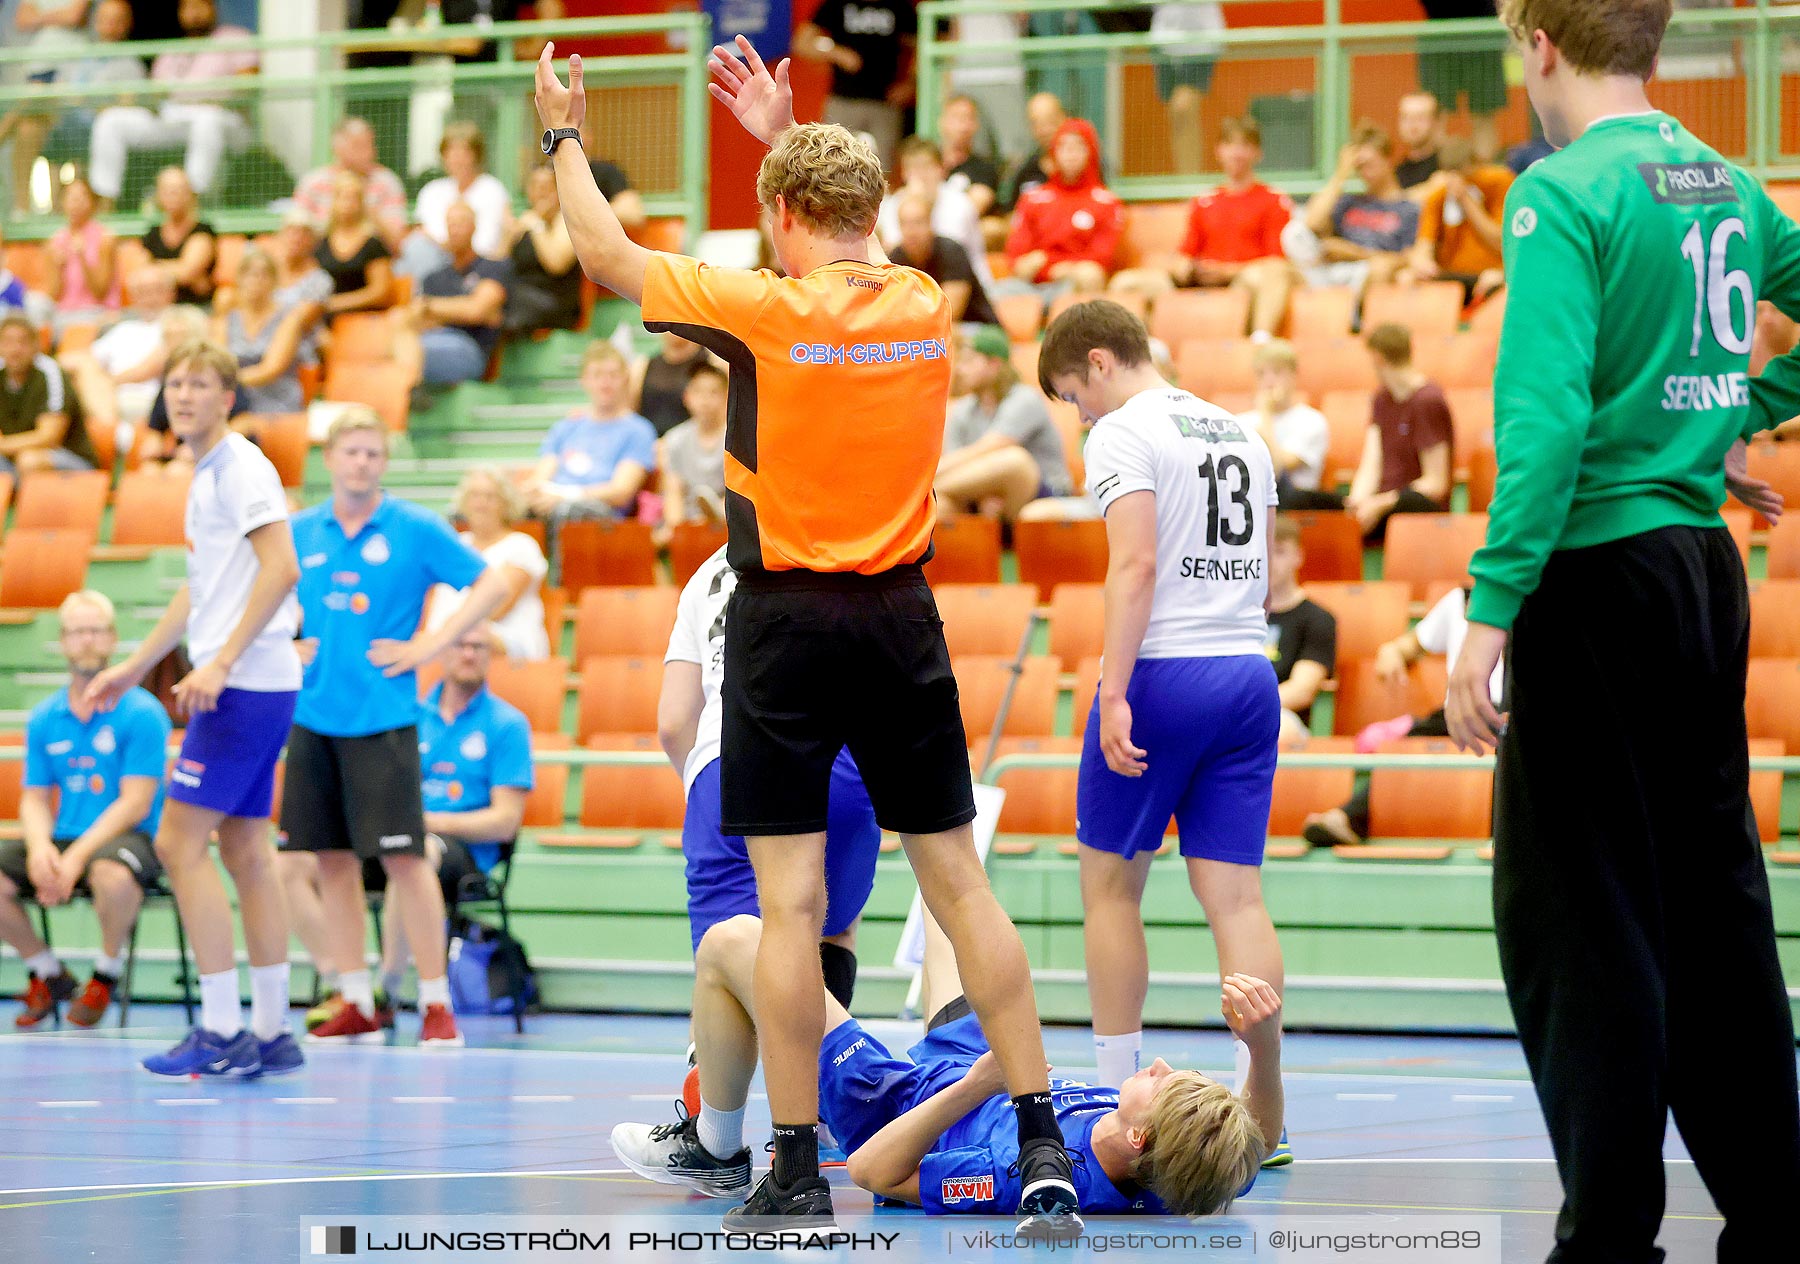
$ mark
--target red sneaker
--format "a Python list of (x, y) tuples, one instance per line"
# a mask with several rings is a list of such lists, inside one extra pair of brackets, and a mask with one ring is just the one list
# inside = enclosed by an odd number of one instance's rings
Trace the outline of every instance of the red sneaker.
[(27, 991), (19, 998), (22, 1008), (15, 1018), (15, 1026), (22, 1029), (35, 1027), (54, 1012), (56, 1006), (71, 999), (75, 993), (75, 980), (65, 970), (46, 980), (33, 973), (30, 977)]
[(455, 1023), (454, 1015), (446, 1005), (432, 1004), (425, 1007), (419, 1041), (421, 1048), (430, 1049), (461, 1048), (465, 1042)]
[(365, 1014), (358, 1006), (346, 1003), (330, 1018), (308, 1033), (307, 1040), (313, 1042), (380, 1043), (385, 1039), (383, 1030), (375, 1018)]
[(90, 979), (80, 995), (68, 1009), (67, 1018), (75, 1026), (89, 1028), (96, 1026), (112, 1002), (115, 985), (96, 975)]

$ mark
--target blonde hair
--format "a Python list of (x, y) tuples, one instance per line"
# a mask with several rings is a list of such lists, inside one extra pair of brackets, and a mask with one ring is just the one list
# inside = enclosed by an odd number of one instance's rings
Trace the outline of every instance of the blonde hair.
[(486, 141), (481, 129), (475, 122), (460, 120), (446, 124), (443, 129), (438, 150), (441, 159), (451, 145), (462, 144), (470, 149), (479, 168), (485, 166), (486, 154)]
[(74, 609), (84, 607), (96, 610), (102, 614), (110, 627), (116, 627), (116, 618), (114, 604), (105, 593), (92, 589), (84, 589), (70, 593), (60, 604), (58, 608), (59, 627), (66, 626), (70, 612)]
[(229, 351), (215, 343), (202, 338), (195, 338), (177, 345), (169, 355), (164, 373), (165, 379), (184, 366), (215, 371), (225, 390), (235, 391), (238, 384), (238, 360)]
[(773, 212), (778, 198), (809, 228), (832, 239), (864, 238), (872, 231), (885, 193), (885, 179), (880, 158), (867, 141), (836, 124), (805, 124), (788, 127), (763, 160), (757, 180), (758, 203)]
[(1286, 340), (1272, 339), (1258, 346), (1253, 354), (1253, 370), (1258, 371), (1271, 368), (1279, 368), (1297, 372), (1298, 364), (1298, 356), (1292, 344)]
[(1664, 35), (1672, 14), (1672, 0), (1502, 0), (1499, 17), (1520, 43), (1528, 44), (1534, 31), (1542, 29), (1564, 60), (1579, 74), (1630, 75), (1647, 81), (1654, 69)]
[(509, 525), (523, 518), (526, 508), (523, 497), (516, 485), (498, 465), (485, 464), (470, 468), (459, 483), (451, 501), (452, 516), (466, 519), (465, 500), (474, 482), (488, 480), (500, 498), (502, 521)]
[(347, 407), (331, 422), (326, 434), (324, 446), (328, 451), (345, 435), (357, 432), (372, 432), (380, 436), (385, 451), (389, 445), (388, 429), (374, 409), (361, 405), (352, 405)]
[(1222, 1085), (1190, 1070), (1169, 1074), (1150, 1104), (1145, 1130), (1147, 1139), (1135, 1165), (1134, 1177), (1158, 1197), (1173, 1214), (1193, 1216), (1223, 1213), (1256, 1173), (1267, 1151), (1266, 1140), (1244, 1101)]
[(625, 367), (627, 363), (624, 355), (617, 346), (605, 339), (596, 339), (588, 344), (582, 355), (581, 368), (584, 373), (590, 368), (600, 364), (613, 363)]

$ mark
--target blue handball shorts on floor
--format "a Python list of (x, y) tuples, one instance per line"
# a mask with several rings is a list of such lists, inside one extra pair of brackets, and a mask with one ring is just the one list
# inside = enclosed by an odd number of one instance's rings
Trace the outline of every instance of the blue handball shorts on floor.
[(247, 819), (268, 818), (272, 807), (275, 769), (292, 724), (298, 692), (267, 692), (228, 688), (221, 692), (215, 710), (192, 715), (169, 779), (168, 798)]
[(1171, 816), (1176, 820), (1183, 857), (1259, 866), (1266, 841), (1281, 710), (1274, 668), (1264, 656), (1138, 660), (1125, 696), (1132, 709), (1132, 742), (1146, 753), (1144, 775), (1133, 779), (1111, 772), (1100, 750), (1097, 697), (1088, 719), (1078, 778), (1077, 837), (1081, 844), (1128, 858), (1160, 847)]
[(896, 1056), (855, 1020), (847, 1020), (827, 1034), (819, 1055), (819, 1115), (846, 1153), (853, 1153), (888, 1123), (960, 1079), (990, 1046), (972, 1012), (938, 1026), (909, 1050), (910, 1060)]
[[(692, 945), (696, 951), (707, 929), (739, 914), (760, 915), (755, 879), (744, 836), (721, 834), (720, 760), (714, 759), (699, 772), (690, 790), (682, 833)], [(825, 865), (828, 903), (823, 933), (828, 938), (846, 932), (861, 914), (872, 890), (881, 837), (871, 800), (848, 750), (843, 750), (833, 766), (829, 795)]]

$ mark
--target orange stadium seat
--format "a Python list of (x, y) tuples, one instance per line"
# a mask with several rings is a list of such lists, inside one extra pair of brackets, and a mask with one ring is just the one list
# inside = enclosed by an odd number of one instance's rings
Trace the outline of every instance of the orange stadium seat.
[(1000, 655), (1010, 657), (1017, 654), (1035, 611), (1038, 593), (1028, 584), (948, 584), (935, 589), (935, 598), (944, 626), (947, 645), (952, 656), (975, 655)]
[(5, 245), (3, 254), (5, 267), (12, 272), (28, 290), (41, 293), (45, 291), (45, 284), (49, 271), (49, 265), (44, 253), (43, 244), (38, 242), (12, 242)]
[(1788, 513), (1769, 531), (1765, 553), (1768, 578), (1800, 579), (1800, 505), (1795, 512)]
[(1064, 583), (1057, 587), (1050, 602), (1050, 649), (1062, 662), (1065, 670), (1075, 670), (1082, 659), (1101, 654), (1104, 629), (1104, 585), (1100, 583)]
[(679, 601), (679, 590), (670, 586), (637, 586), (633, 587), (590, 587), (580, 593), (576, 614), (575, 662), (579, 665), (599, 656), (660, 657), (667, 648)]
[(10, 508), (15, 488), (15, 480), (13, 475), (9, 473), (0, 473), (0, 521), (4, 521), (5, 515)]
[(569, 669), (568, 661), (558, 656), (536, 661), (515, 661), (496, 655), (491, 662), (488, 681), (494, 695), (518, 708), (527, 718), (534, 733), (560, 733)]
[(559, 545), (562, 559), (561, 584), (572, 594), (594, 586), (646, 586), (656, 583), (657, 554), (650, 525), (641, 521), (572, 521), (562, 528)]
[(1253, 364), (1255, 346), (1244, 338), (1232, 340), (1187, 339), (1174, 347), (1179, 386), (1204, 399), (1215, 394), (1254, 392), (1256, 384)]
[(1405, 633), (1409, 626), (1410, 586), (1402, 582), (1309, 583), (1305, 586), (1307, 596), (1332, 614), (1337, 624), (1337, 654), (1339, 662), (1373, 657), (1381, 645)]
[(1137, 267), (1178, 253), (1185, 239), (1191, 204), (1185, 201), (1137, 203), (1129, 207), (1117, 257), (1119, 269)]
[(1491, 388), (1460, 388), (1446, 391), (1446, 400), (1452, 416), (1454, 473), (1459, 481), (1466, 479), (1469, 460), (1477, 450), (1494, 447), (1494, 404)]
[[(1002, 655), (963, 655), (952, 658), (952, 669), (957, 681), (965, 732), (972, 741), (993, 731), (1008, 685), (1013, 681), (1013, 657)], [(1024, 659), (1001, 732), (1008, 736), (1050, 736), (1054, 731), (1061, 666), (1053, 656), (1033, 656)]]
[(1011, 346), (1010, 362), (1021, 380), (1029, 385), (1037, 385), (1037, 369), (1040, 352), (1040, 345), (1037, 341), (1026, 342), (1014, 341)]
[(1358, 390), (1338, 390), (1327, 393), (1319, 404), (1328, 426), (1328, 446), (1324, 482), (1327, 486), (1350, 483), (1361, 460), (1372, 415), (1372, 397), (1369, 392)]
[(1353, 338), (1335, 338), (1297, 343), (1298, 382), (1303, 393), (1314, 399), (1322, 399), (1332, 391), (1357, 391), (1370, 396), (1379, 385), (1370, 352), (1360, 340)]
[[(558, 829), (565, 823), (570, 768), (567, 764), (535, 762), (533, 770), (533, 786), (527, 795), (522, 823), (523, 827), (537, 830)], [(535, 733), (532, 737), (534, 752), (570, 749), (571, 742), (564, 733)]]
[(87, 530), (20, 529), (15, 526), (0, 541), (0, 608), (54, 609), (71, 593), (83, 588), (94, 532)]
[(137, 299), (130, 289), (132, 277), (152, 262), (147, 249), (137, 237), (122, 236), (117, 240), (115, 258), (115, 270), (121, 281), (123, 292), (122, 296), (127, 304), (134, 303)]
[(684, 522), (674, 527), (669, 544), (670, 567), (676, 586), (684, 586), (708, 558), (727, 542), (727, 531), (723, 525)]
[(1042, 302), (1036, 293), (1006, 295), (993, 299), (992, 304), (999, 322), (1011, 341), (1019, 344), (1035, 341), (1042, 319)]
[(1778, 579), (1750, 582), (1750, 656), (1755, 657), (1800, 657), (1800, 579)]
[[(1752, 771), (1749, 778), (1751, 803), (1757, 820), (1760, 841), (1768, 845), (1779, 841), (1781, 834), (1781, 817), (1783, 774), (1779, 772), (1764, 772)], [(1749, 754), (1753, 757), (1782, 757), (1787, 753), (1782, 741), (1768, 739), (1750, 739)]]
[(1749, 508), (1739, 506), (1736, 502), (1730, 502), (1721, 509), (1721, 516), (1737, 547), (1742, 561), (1748, 568), (1754, 514)]
[(1353, 736), (1370, 723), (1406, 715), (1426, 715), (1443, 708), (1447, 684), (1447, 666), (1442, 658), (1426, 657), (1415, 663), (1404, 680), (1390, 684), (1376, 679), (1373, 659), (1349, 660), (1340, 658), (1337, 675), (1338, 683), (1334, 712), (1335, 733)]
[(284, 488), (300, 488), (304, 482), (306, 460), (310, 443), (306, 413), (265, 415), (252, 420), (258, 423), (257, 440), (266, 456), (275, 467)]
[(1459, 584), (1467, 581), (1469, 560), (1485, 539), (1487, 524), (1486, 514), (1449, 514), (1396, 514), (1389, 519), (1383, 553), (1383, 578), (1411, 583), (1415, 598), (1423, 601), (1431, 584), (1441, 581)]
[(1447, 338), (1436, 341), (1433, 353), (1436, 357), (1435, 372), (1429, 376), (1446, 390), (1485, 389), (1491, 392), (1498, 349), (1497, 339), (1489, 334), (1470, 331), (1454, 334)]
[(180, 547), (185, 544), (185, 512), (190, 479), (176, 475), (140, 471), (124, 474), (115, 493), (112, 533), (112, 544), (123, 546)]
[(950, 519), (940, 519), (933, 535), (933, 557), (924, 567), (927, 579), (934, 586), (958, 583), (999, 583), (1001, 578), (1001, 538), (999, 520), (984, 515), (964, 514)]
[(1360, 580), (1363, 576), (1363, 533), (1359, 523), (1347, 513), (1332, 511), (1300, 511), (1281, 515), (1299, 525), (1303, 555), (1299, 576), (1301, 583)]
[[(18, 821), (23, 779), (24, 763), (21, 759), (0, 762), (0, 839), (17, 840), (23, 838), (23, 831)], [(22, 729), (0, 734), (0, 746), (22, 746), (26, 736)]]
[[(1750, 475), (1766, 480), (1784, 495), (1789, 512), (1800, 512), (1800, 442), (1789, 441), (1780, 443), (1764, 440), (1748, 446), (1748, 466)], [(1766, 521), (1758, 514), (1757, 525), (1766, 526)]]
[[(1370, 775), (1369, 802), (1371, 837), (1450, 838), (1486, 839), (1492, 837), (1492, 774), (1490, 769), (1376, 769)], [(1449, 739), (1404, 739), (1383, 745), (1382, 753), (1455, 755), (1459, 753)]]
[(95, 470), (75, 472), (42, 471), (26, 475), (19, 486), (12, 529), (90, 529), (94, 535), (98, 532), (110, 488), (110, 477), (106, 472)]
[[(1072, 764), (1067, 767), (1018, 767), (1003, 771), (994, 782), (1007, 793), (997, 828), (1001, 834), (1067, 836), (1075, 833), (1078, 768)], [(1006, 738), (1000, 740), (995, 752), (996, 757), (1019, 754), (1079, 754), (1082, 743), (1079, 737)], [(975, 758), (985, 754), (985, 743), (975, 744)]]
[(1779, 209), (1791, 219), (1800, 221), (1800, 183), (1769, 183), (1765, 188), (1771, 199)]
[[(581, 768), (582, 789), (579, 822), (586, 829), (680, 831), (686, 811), (685, 795), (681, 777), (665, 759), (654, 765), (586, 765)], [(583, 743), (588, 750), (661, 752), (654, 736), (608, 735), (591, 739)]]
[(391, 432), (400, 433), (406, 430), (410, 413), (410, 397), (413, 384), (400, 367), (390, 362), (370, 360), (346, 361), (334, 355), (324, 381), (323, 398), (331, 402), (361, 404), (373, 409)]
[(1348, 287), (1325, 287), (1298, 291), (1291, 298), (1289, 321), (1289, 337), (1295, 341), (1322, 341), (1348, 338), (1351, 333), (1356, 301), (1355, 291)]
[(1087, 583), (1103, 582), (1106, 576), (1108, 549), (1104, 520), (1085, 520), (1064, 522), (1020, 522), (1014, 527), (1014, 548), (1018, 563), (1020, 579), (1025, 586), (1035, 585), (1038, 592), (1047, 600), (1059, 584), (1068, 582)]
[(1468, 454), (1466, 480), (1469, 512), (1486, 514), (1492, 502), (1497, 478), (1497, 455), (1493, 446), (1489, 444), (1477, 447)]
[(1507, 302), (1506, 293), (1503, 289), (1474, 308), (1468, 319), (1469, 331), (1493, 338), (1497, 343), (1504, 321)]
[[(1049, 414), (1058, 434), (1073, 487), (1079, 490), (1085, 487), (1085, 470), (1083, 450), (1084, 430), (1078, 408), (1061, 400), (1047, 400)], [(1026, 380), (1030, 383), (1036, 382), (1035, 369), (1033, 376)]]
[(1076, 669), (1076, 681), (1073, 692), (1073, 731), (1078, 735), (1084, 733), (1086, 724), (1095, 699), (1102, 671), (1102, 657), (1097, 654), (1081, 660)]
[(395, 331), (394, 319), (389, 311), (365, 311), (337, 315), (331, 322), (330, 360), (333, 364), (344, 362), (386, 361), (391, 358)]
[(230, 286), (234, 284), (239, 265), (248, 245), (246, 237), (241, 234), (224, 233), (215, 237), (215, 261), (212, 275), (216, 286)]
[(673, 253), (681, 253), (686, 247), (686, 220), (679, 216), (651, 217), (630, 233), (632, 240), (650, 250)]
[[(1800, 658), (1752, 658), (1749, 663), (1746, 696), (1746, 718), (1750, 737), (1780, 740), (1788, 751), (1800, 750)], [(4, 580), (4, 572), (0, 570), (0, 580)]]
[(1366, 331), (1384, 324), (1399, 324), (1411, 330), (1415, 340), (1436, 335), (1453, 335), (1460, 325), (1464, 303), (1461, 283), (1452, 281), (1435, 281), (1410, 286), (1390, 285), (1372, 285), (1365, 294), (1362, 327)]
[(656, 731), (663, 667), (660, 653), (652, 657), (603, 657), (588, 659), (580, 668), (577, 738), (583, 742), (597, 734), (650, 734)]
[[(1299, 837), (1308, 815), (1341, 805), (1350, 798), (1354, 790), (1356, 771), (1349, 768), (1299, 768), (1278, 766), (1275, 771), (1268, 834), (1274, 837)], [(1315, 737), (1309, 740), (1303, 752), (1308, 754), (1353, 753), (1355, 744), (1351, 738)]]
[(1150, 333), (1170, 347), (1176, 347), (1190, 340), (1226, 341), (1244, 337), (1249, 322), (1250, 296), (1248, 290), (1234, 286), (1222, 288), (1200, 288), (1170, 291), (1157, 298), (1151, 310)]

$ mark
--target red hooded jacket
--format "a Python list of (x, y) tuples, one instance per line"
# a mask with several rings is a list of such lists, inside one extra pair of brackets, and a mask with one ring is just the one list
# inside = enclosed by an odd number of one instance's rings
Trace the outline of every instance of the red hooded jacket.
[(1004, 251), (1012, 261), (1030, 252), (1043, 251), (1048, 258), (1043, 272), (1026, 280), (1046, 280), (1049, 268), (1058, 263), (1089, 260), (1111, 271), (1125, 223), (1125, 207), (1118, 197), (1102, 186), (1097, 135), (1092, 123), (1079, 119), (1068, 119), (1058, 129), (1049, 148), (1051, 155), (1064, 135), (1078, 135), (1087, 147), (1088, 161), (1077, 180), (1069, 181), (1055, 168), (1047, 183), (1020, 196)]

